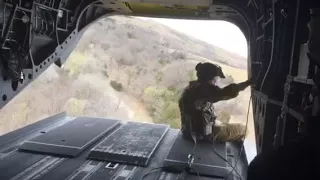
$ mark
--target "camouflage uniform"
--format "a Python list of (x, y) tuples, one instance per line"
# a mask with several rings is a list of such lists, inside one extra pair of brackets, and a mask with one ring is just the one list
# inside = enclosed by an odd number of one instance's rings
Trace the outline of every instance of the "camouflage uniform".
[(191, 81), (189, 85), (185, 89), (181, 96), (179, 101), (179, 105), (181, 116), (181, 130), (185, 138), (190, 139), (193, 137), (191, 136), (196, 134), (197, 140), (212, 140), (213, 138), (219, 141), (243, 140), (244, 136), (245, 126), (238, 124), (225, 124), (221, 126), (215, 125), (216, 117), (213, 103), (220, 101), (234, 98), (238, 95), (239, 91), (243, 90), (250, 84), (247, 82), (236, 84), (231, 84), (223, 88), (220, 88), (209, 83), (202, 83), (198, 81)]

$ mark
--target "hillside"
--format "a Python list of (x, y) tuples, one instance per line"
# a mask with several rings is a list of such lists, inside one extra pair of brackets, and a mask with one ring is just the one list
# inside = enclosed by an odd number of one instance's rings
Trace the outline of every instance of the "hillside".
[[(197, 62), (211, 61), (220, 65), (228, 76), (228, 78), (220, 82), (221, 87), (231, 82), (239, 82), (247, 79), (246, 66), (246, 60), (242, 57), (201, 41), (180, 33), (165, 26), (149, 20), (119, 16), (106, 18), (94, 24), (85, 32), (83, 37), (65, 65), (62, 69), (52, 66), (4, 108), (1, 110), (0, 125), (0, 135), (31, 123), (44, 117), (65, 110), (71, 115), (77, 116), (81, 115), (114, 118), (126, 120), (134, 120), (159, 123), (166, 123), (177, 128), (181, 125), (177, 101), (182, 89), (191, 80), (195, 79), (194, 68)], [(222, 121), (245, 122), (248, 102), (250, 94), (248, 89), (233, 100), (217, 103), (217, 109)]]

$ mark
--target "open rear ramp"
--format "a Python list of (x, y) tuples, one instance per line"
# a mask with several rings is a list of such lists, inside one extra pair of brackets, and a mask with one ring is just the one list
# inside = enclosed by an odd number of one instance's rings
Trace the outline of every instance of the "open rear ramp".
[[(178, 129), (171, 129), (166, 125), (162, 125), (132, 122), (127, 123), (115, 120), (83, 117), (78, 118), (55, 115), (43, 121), (39, 121), (27, 127), (15, 131), (0, 139), (0, 144), (4, 144), (0, 149), (0, 154), (4, 154), (0, 157), (0, 179), (9, 180), (31, 179), (36, 180), (72, 180), (76, 179), (91, 180), (123, 180), (127, 179), (138, 180), (177, 180), (184, 168), (162, 168), (170, 163), (175, 164), (186, 165), (188, 160), (187, 156), (193, 148), (193, 143), (183, 139)], [(222, 159), (214, 155), (211, 144), (201, 144), (199, 143), (196, 148), (195, 155), (196, 159), (192, 167), (199, 172), (202, 180), (214, 180), (226, 178), (225, 173), (229, 174), (231, 168)], [(217, 151), (229, 161), (233, 167), (243, 144), (227, 143), (216, 146)], [(245, 151), (243, 151), (240, 159), (236, 166), (237, 174), (235, 170), (226, 180), (239, 180), (237, 173), (241, 175), (242, 179), (245, 180), (246, 169), (248, 165), (245, 156)], [(51, 151), (44, 151), (41, 149), (21, 151), (25, 146), (24, 142), (31, 142), (31, 141), (51, 143), (55, 145), (49, 146), (45, 146)], [(61, 138), (65, 138), (66, 142), (73, 142), (66, 145), (78, 147), (87, 147), (73, 152), (76, 156), (64, 155), (75, 149), (64, 148), (60, 149), (54, 143), (59, 145)], [(90, 159), (96, 148), (105, 148), (108, 147), (113, 150), (103, 154), (103, 158)], [(199, 180), (197, 173), (188, 173), (185, 179), (192, 180)], [(51, 137), (54, 138), (49, 142), (44, 140)], [(179, 163), (171, 161), (181, 161)], [(124, 149), (126, 153), (122, 152)]]

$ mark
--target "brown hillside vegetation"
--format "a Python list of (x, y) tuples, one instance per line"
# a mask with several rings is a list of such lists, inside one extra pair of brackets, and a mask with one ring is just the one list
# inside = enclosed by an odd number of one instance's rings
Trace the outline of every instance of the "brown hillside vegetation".
[[(233, 82), (239, 82), (247, 79), (246, 69), (246, 62), (244, 58), (185, 35), (152, 21), (119, 16), (105, 18), (92, 25), (84, 34), (78, 45), (62, 69), (52, 66), (5, 107), (1, 110), (0, 129), (1, 134), (8, 132), (34, 122), (46, 116), (66, 110), (69, 115), (76, 116), (82, 115), (151, 122), (169, 124), (177, 129), (180, 125), (180, 117), (177, 102), (183, 87), (187, 85), (189, 81), (195, 79), (194, 67), (198, 62), (211, 61), (219, 64), (229, 77), (220, 82), (220, 86)], [(248, 102), (250, 94), (248, 89), (233, 100), (217, 103), (218, 114), (221, 121), (230, 121), (245, 122)]]

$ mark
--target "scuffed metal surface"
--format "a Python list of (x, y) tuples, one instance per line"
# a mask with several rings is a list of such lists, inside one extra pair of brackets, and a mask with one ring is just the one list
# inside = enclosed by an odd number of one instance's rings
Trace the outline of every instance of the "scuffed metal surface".
[(93, 149), (89, 157), (96, 159), (112, 160), (124, 162), (128, 162), (141, 165), (145, 165), (149, 160), (152, 155), (169, 128), (169, 125), (159, 125), (153, 124), (137, 123), (129, 122), (121, 127), (116, 131), (108, 137)]

